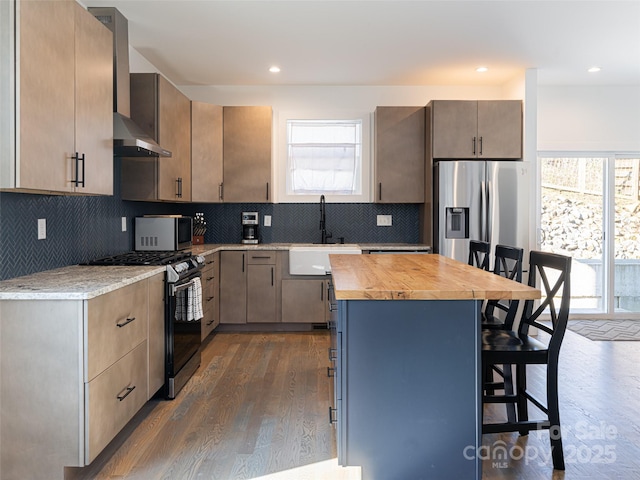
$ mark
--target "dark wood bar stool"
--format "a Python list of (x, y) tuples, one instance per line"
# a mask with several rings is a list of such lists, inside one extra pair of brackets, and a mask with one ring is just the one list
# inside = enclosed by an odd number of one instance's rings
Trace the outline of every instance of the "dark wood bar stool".
[(470, 240), (469, 245), (469, 253), (468, 264), (489, 271), (490, 250), (491, 248), (490, 243), (484, 241), (474, 240)]
[[(494, 403), (515, 404), (517, 408), (517, 419), (509, 420), (505, 423), (483, 423), (483, 433), (518, 432), (522, 435), (526, 435), (532, 430), (549, 429), (554, 469), (565, 470), (561, 433), (558, 398), (558, 359), (568, 320), (570, 303), (570, 279), (571, 257), (536, 251), (530, 253), (529, 286), (536, 287), (539, 276), (543, 296), (539, 306), (534, 311), (534, 301), (527, 299), (517, 333), (509, 330), (482, 330), (482, 354), (483, 372), (489, 365), (516, 365), (515, 384), (515, 395), (507, 392), (503, 395), (489, 394), (490, 389), (483, 388), (483, 404)], [(546, 405), (527, 390), (526, 367), (530, 364), (546, 364)], [(530, 402), (546, 415), (547, 419), (530, 421), (528, 413), (528, 402)], [(534, 327), (549, 335), (547, 342), (528, 336), (529, 327)], [(550, 322), (545, 322), (540, 318), (544, 312), (550, 315)]]

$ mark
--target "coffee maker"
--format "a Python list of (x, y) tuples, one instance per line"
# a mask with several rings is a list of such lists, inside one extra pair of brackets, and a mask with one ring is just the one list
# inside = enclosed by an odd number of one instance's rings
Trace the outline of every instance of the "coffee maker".
[(242, 212), (241, 216), (242, 220), (242, 244), (258, 244), (259, 242), (258, 228), (259, 224), (259, 216), (258, 212)]

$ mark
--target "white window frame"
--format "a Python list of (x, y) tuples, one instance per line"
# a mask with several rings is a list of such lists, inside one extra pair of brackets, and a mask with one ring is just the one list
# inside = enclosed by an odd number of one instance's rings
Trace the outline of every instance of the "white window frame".
[(372, 124), (371, 119), (371, 112), (333, 110), (325, 111), (284, 110), (277, 113), (278, 137), (276, 151), (274, 157), (276, 161), (276, 177), (275, 181), (277, 194), (276, 203), (319, 203), (320, 194), (291, 194), (287, 193), (288, 171), (288, 153), (287, 120), (360, 120), (362, 124), (362, 141), (361, 176), (362, 186), (360, 194), (348, 195), (325, 194), (325, 198), (328, 203), (370, 203), (372, 189), (371, 184), (372, 180), (371, 133)]

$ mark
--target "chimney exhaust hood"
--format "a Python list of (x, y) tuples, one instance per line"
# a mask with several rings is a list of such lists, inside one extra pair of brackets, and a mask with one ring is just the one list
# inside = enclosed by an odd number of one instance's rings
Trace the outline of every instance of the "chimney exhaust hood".
[(159, 145), (130, 118), (130, 83), (128, 29), (128, 21), (115, 7), (89, 7), (88, 11), (113, 32), (114, 48), (114, 155), (122, 157), (171, 157), (172, 153)]

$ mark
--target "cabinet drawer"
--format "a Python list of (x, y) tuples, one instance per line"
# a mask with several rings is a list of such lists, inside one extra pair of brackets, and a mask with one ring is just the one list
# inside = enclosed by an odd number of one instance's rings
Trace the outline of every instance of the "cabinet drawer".
[(215, 270), (214, 269), (216, 265), (215, 254), (211, 254), (213, 255), (209, 255), (205, 256), (205, 263), (202, 271), (203, 275), (204, 278), (205, 276), (205, 272), (209, 272), (213, 274)]
[(143, 341), (134, 349), (90, 382), (85, 385), (85, 395), (86, 409), (85, 413), (86, 443), (85, 460), (88, 465), (105, 447), (145, 403), (147, 399), (147, 342)]
[(148, 281), (144, 280), (87, 301), (86, 329), (87, 341), (87, 348), (85, 382), (89, 381), (119, 359), (142, 341), (147, 338), (148, 322)]
[(247, 254), (247, 264), (261, 264), (276, 265), (276, 251), (260, 251), (252, 252), (248, 251)]

